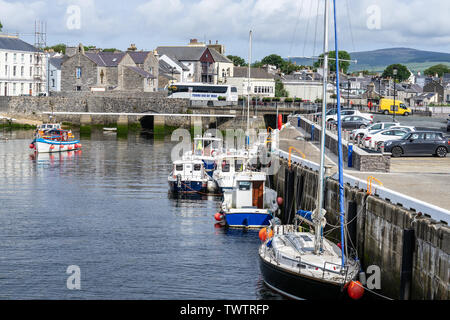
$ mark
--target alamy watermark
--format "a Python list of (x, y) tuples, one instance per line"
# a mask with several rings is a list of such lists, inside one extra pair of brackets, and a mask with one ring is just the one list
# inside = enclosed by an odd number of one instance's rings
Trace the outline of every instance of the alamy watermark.
[(80, 6), (76, 5), (71, 5), (67, 8), (66, 12), (67, 16), (66, 25), (67, 29), (72, 30), (77, 30), (81, 29), (81, 10)]
[(80, 290), (81, 288), (81, 271), (79, 266), (75, 265), (71, 265), (67, 267), (66, 273), (70, 275), (67, 279), (66, 283), (67, 289), (72, 290)]

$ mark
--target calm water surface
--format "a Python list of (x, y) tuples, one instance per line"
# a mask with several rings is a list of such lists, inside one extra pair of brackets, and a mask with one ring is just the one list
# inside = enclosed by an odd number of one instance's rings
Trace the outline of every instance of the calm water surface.
[[(36, 158), (28, 147), (33, 131), (16, 131), (9, 133), (0, 131), (0, 299), (264, 299), (280, 299), (279, 295), (273, 293), (263, 285), (258, 262), (257, 250), (259, 243), (257, 231), (226, 230), (215, 227), (213, 216), (220, 204), (220, 198), (210, 197), (203, 199), (173, 199), (168, 194), (167, 177), (171, 167), (170, 151), (174, 144), (169, 138), (157, 139), (142, 133), (132, 134), (120, 140), (114, 135), (94, 131), (90, 138), (82, 138), (83, 149), (81, 153), (67, 153), (51, 155), (40, 154)], [(81, 290), (69, 290), (66, 286), (68, 275), (65, 271), (70, 264), (81, 268)]]

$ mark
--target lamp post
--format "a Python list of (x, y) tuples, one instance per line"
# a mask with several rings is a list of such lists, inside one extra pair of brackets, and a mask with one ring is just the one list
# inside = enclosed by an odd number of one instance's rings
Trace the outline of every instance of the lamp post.
[(395, 101), (396, 95), (396, 80), (395, 82), (397, 73), (397, 70), (398, 72), (397, 68), (393, 68), (394, 88), (394, 105), (393, 110), (394, 108), (393, 113), (393, 122), (395, 122), (396, 105)]

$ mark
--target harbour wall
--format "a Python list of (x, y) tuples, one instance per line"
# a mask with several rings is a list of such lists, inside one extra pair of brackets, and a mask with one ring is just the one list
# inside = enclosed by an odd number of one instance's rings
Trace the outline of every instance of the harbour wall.
[[(346, 221), (349, 230), (347, 246), (356, 249), (364, 271), (371, 265), (377, 265), (380, 269), (381, 281), (381, 289), (375, 292), (394, 299), (433, 300), (444, 300), (449, 299), (449, 273), (450, 229), (446, 222), (433, 220), (429, 215), (413, 211), (373, 195), (369, 195), (366, 190), (344, 185)], [(292, 164), (289, 170), (287, 160), (280, 158), (280, 169), (273, 177), (272, 186), (284, 200), (282, 211), (282, 223), (290, 223), (297, 209), (310, 210), (315, 208), (318, 180), (318, 172), (299, 164)], [(339, 186), (337, 181), (328, 177), (325, 184), (325, 208), (327, 212), (326, 216), (328, 224), (324, 232), (336, 243), (340, 242), (339, 217)]]

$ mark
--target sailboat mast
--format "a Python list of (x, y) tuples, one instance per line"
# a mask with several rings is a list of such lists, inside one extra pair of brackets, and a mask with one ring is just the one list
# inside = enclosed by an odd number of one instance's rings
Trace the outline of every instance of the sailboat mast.
[(247, 96), (247, 133), (246, 137), (247, 141), (246, 142), (248, 148), (249, 142), (249, 120), (250, 100), (250, 92), (251, 88), (250, 84), (251, 66), (252, 43), (252, 32), (250, 29), (249, 36), (249, 50), (248, 69), (248, 77)]
[(339, 79), (340, 81), (339, 72), (338, 44), (337, 28), (336, 9), (336, 0), (333, 0), (334, 18), (334, 28), (335, 42), (336, 64), (336, 84), (337, 106), (337, 116), (338, 146), (338, 158), (339, 166), (338, 164), (339, 180), (339, 194), (340, 216), (341, 232), (342, 268), (345, 264), (345, 256), (344, 227), (345, 227), (344, 222), (345, 211), (344, 198), (343, 173), (343, 159), (342, 142), (342, 138), (341, 113), (340, 96)]
[(321, 250), (322, 246), (322, 233), (321, 226), (323, 202), (324, 184), (324, 176), (325, 154), (326, 117), (327, 95), (328, 60), (328, 0), (325, 0), (324, 17), (324, 35), (323, 50), (324, 54), (323, 65), (323, 90), (322, 109), (321, 124), (322, 128), (321, 132), (320, 149), (320, 165), (319, 172), (317, 206), (316, 204), (317, 216), (318, 220), (315, 226), (315, 254), (319, 254)]

